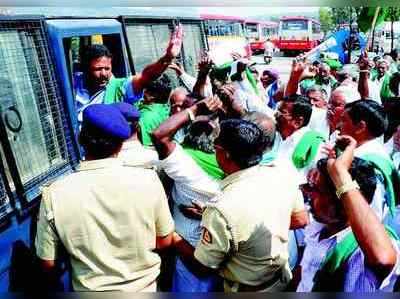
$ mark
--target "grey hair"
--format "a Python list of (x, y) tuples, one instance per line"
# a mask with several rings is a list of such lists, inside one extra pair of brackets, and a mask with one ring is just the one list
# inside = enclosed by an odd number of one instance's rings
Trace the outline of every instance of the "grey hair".
[[(276, 123), (275, 119), (263, 113), (255, 111), (251, 112), (247, 112), (242, 118), (242, 119), (253, 123), (259, 127), (262, 131), (264, 135), (266, 147), (266, 151), (267, 151), (271, 150), (274, 144), (276, 133)], [(270, 128), (266, 128), (261, 124), (265, 121), (267, 121), (273, 124), (271, 126)]]
[(328, 96), (328, 95), (325, 89), (320, 85), (313, 85), (306, 89), (305, 94), (306, 95), (308, 95), (309, 92), (320, 92), (325, 101), (327, 100)]
[(337, 72), (338, 75), (345, 75), (352, 78), (353, 80), (357, 82), (359, 78), (359, 69), (358, 65), (354, 64), (347, 64), (343, 66), (342, 69)]
[(178, 87), (174, 89), (170, 92), (170, 94), (168, 98), (168, 104), (171, 104), (171, 99), (174, 95), (178, 93), (182, 93), (186, 95), (190, 94), (189, 93), (187, 89), (183, 87)]

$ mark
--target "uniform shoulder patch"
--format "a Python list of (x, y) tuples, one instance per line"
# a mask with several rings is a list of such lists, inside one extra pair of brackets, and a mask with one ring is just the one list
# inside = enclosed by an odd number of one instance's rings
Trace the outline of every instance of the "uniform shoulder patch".
[(203, 226), (202, 233), (202, 243), (205, 244), (212, 244), (212, 236), (210, 232), (205, 228)]

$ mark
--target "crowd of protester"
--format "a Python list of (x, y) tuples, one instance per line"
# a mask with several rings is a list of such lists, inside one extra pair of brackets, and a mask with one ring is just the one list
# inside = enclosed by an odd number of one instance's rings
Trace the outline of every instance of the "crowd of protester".
[[(172, 34), (164, 55), (137, 75), (127, 78), (115, 78), (112, 74), (112, 56), (104, 46), (94, 45), (87, 50), (85, 71), (74, 83), (80, 128), (79, 140), (86, 157), (77, 170), (44, 188), (36, 235), (36, 252), (49, 283), (58, 277), (63, 258), (70, 262), (73, 289), (77, 291), (171, 291), (175, 292), (344, 291), (394, 291), (400, 289), (400, 218), (399, 214), (400, 186), (399, 170), (400, 158), (400, 59), (394, 51), (391, 56), (372, 58), (362, 53), (357, 64), (340, 65), (329, 60), (308, 61), (306, 55), (294, 58), (288, 82), (281, 82), (279, 70), (268, 68), (260, 73), (249, 59), (233, 54), (232, 61), (217, 67), (205, 53), (199, 63), (197, 78), (192, 77), (176, 62), (182, 43), (182, 29), (179, 25)], [(164, 73), (167, 68), (175, 71), (182, 84), (173, 90), (170, 80)]]

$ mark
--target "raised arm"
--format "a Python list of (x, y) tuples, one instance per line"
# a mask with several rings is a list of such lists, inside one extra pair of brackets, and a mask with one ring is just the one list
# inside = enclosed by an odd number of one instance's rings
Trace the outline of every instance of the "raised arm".
[(181, 50), (183, 39), (183, 28), (181, 24), (179, 24), (172, 33), (170, 37), (169, 43), (167, 47), (164, 55), (156, 62), (145, 67), (141, 74), (138, 74), (134, 76), (132, 81), (134, 90), (137, 93), (141, 92), (146, 86), (150, 82), (158, 78), (166, 69), (169, 65), (179, 54)]
[(211, 70), (213, 63), (209, 56), (205, 54), (202, 58), (198, 65), (199, 71), (198, 73), (196, 82), (193, 88), (193, 93), (202, 96), (210, 96), (213, 94), (208, 94), (210, 89), (211, 88), (207, 86), (211, 83), (209, 83), (209, 78), (208, 76)]
[(361, 96), (361, 99), (365, 99), (369, 98), (369, 90), (368, 81), (370, 73), (370, 68), (367, 53), (365, 50), (361, 55), (359, 61), (358, 60), (359, 70), (360, 74), (359, 72), (358, 90)]
[[(377, 275), (382, 278), (388, 275), (393, 268), (396, 262), (396, 252), (388, 235), (383, 225), (365, 199), (360, 191), (356, 189), (352, 189), (342, 195), (340, 199), (347, 214), (349, 223), (360, 247), (364, 254), (366, 262)], [(353, 180), (348, 170), (353, 159), (354, 150), (356, 146), (356, 141), (352, 138), (348, 136), (339, 136), (338, 139), (347, 142), (347, 146), (338, 159), (329, 159), (327, 168), (330, 176), (337, 190), (338, 189)]]
[(221, 105), (221, 103), (218, 97), (211, 97), (206, 99), (205, 99), (182, 111), (171, 116), (159, 126), (156, 130), (152, 132), (151, 137), (154, 145), (158, 153), (160, 160), (164, 159), (170, 155), (175, 148), (175, 144), (173, 141), (173, 137), (178, 130), (191, 120), (198, 114), (205, 114), (216, 111)]

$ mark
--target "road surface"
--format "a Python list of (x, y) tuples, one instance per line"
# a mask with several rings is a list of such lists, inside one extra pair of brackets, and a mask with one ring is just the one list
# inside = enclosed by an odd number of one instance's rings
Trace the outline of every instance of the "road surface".
[(251, 60), (257, 63), (256, 67), (259, 72), (262, 73), (265, 69), (269, 68), (267, 67), (273, 68), (279, 71), (280, 77), (281, 80), (286, 83), (288, 80), (291, 68), (292, 61), (295, 57), (273, 57), (272, 61), (269, 65), (265, 64), (263, 59), (263, 55), (258, 55), (256, 56), (252, 56)]

